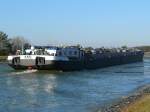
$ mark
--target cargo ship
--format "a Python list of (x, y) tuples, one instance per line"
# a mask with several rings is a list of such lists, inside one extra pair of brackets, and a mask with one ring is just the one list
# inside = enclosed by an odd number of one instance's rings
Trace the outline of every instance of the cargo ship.
[(87, 69), (95, 69), (102, 68), (110, 66), (125, 64), (143, 61), (144, 52), (138, 49), (132, 48), (123, 47), (121, 48), (113, 48), (109, 49), (103, 48), (90, 49), (84, 48), (77, 46), (68, 46), (64, 47), (52, 46), (35, 46), (28, 49), (24, 50), (24, 52), (20, 51), (21, 50), (17, 51), (16, 55), (12, 55), (8, 56), (8, 64), (13, 68), (17, 70), (25, 69), (29, 69), (48, 70), (52, 70), (71, 71)]

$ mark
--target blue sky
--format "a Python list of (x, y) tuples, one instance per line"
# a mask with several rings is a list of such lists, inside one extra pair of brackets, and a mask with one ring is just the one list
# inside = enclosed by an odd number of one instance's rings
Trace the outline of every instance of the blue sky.
[(33, 44), (43, 45), (68, 44), (80, 44), (84, 46), (88, 46), (99, 47), (103, 46), (112, 47), (116, 47), (124, 45), (134, 46), (139, 45), (150, 45), (150, 0), (0, 0), (0, 30), (5, 32), (10, 36), (8, 37), (22, 36), (26, 38)]

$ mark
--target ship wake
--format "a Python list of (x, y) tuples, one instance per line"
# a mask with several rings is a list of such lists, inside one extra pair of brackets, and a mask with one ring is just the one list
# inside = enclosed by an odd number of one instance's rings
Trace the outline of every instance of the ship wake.
[(27, 74), (34, 73), (38, 71), (37, 69), (31, 69), (33, 70), (28, 70), (22, 71), (14, 72), (11, 74), (18, 75), (23, 74)]

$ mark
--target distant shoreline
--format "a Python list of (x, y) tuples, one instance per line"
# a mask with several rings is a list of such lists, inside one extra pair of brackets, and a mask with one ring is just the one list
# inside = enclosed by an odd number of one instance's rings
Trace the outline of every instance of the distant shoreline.
[(125, 109), (127, 109), (132, 106), (138, 101), (145, 98), (145, 95), (149, 95), (150, 97), (150, 84), (145, 84), (147, 85), (144, 85), (140, 87), (137, 88), (131, 95), (123, 97), (118, 101), (113, 103), (108, 106), (100, 108), (98, 111), (99, 112), (126, 112)]
[(144, 57), (146, 58), (150, 58), (150, 52), (145, 52)]

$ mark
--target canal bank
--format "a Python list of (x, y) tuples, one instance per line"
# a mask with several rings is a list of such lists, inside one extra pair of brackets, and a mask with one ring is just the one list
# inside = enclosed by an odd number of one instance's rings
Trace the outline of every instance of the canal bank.
[(7, 56), (0, 56), (0, 62), (6, 62), (7, 58)]
[(150, 110), (150, 95), (148, 94), (149, 95), (145, 94), (147, 95), (142, 96), (142, 98), (141, 98), (132, 104), (122, 110), (122, 112), (149, 112)]
[(134, 92), (130, 95), (125, 97), (123, 97), (119, 100), (121, 101), (118, 101), (114, 103), (113, 103), (109, 106), (101, 108), (98, 112), (149, 112), (150, 110), (150, 84), (146, 84), (148, 85), (143, 85), (145, 86), (140, 87)]

